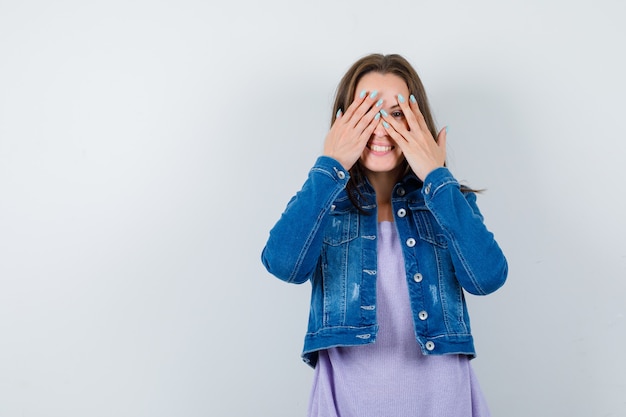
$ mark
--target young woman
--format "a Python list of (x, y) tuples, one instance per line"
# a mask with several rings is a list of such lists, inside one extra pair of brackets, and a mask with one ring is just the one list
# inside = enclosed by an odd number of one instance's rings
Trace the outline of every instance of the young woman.
[(468, 360), (476, 355), (463, 291), (480, 295), (489, 294), (505, 284), (508, 263), (492, 234), (487, 230), (476, 203), (476, 193), (460, 185), (445, 166), (446, 128), (437, 133), (422, 83), (412, 66), (401, 56), (372, 54), (359, 60), (348, 70), (338, 87), (330, 130), (325, 141), (323, 155), (318, 158), (301, 190), (291, 200), (270, 235), (261, 257), (268, 271), (288, 283), (312, 282), (310, 313), (303, 354), (304, 360), (316, 369), (309, 407), (309, 416), (331, 417), (488, 416), (489, 412)]

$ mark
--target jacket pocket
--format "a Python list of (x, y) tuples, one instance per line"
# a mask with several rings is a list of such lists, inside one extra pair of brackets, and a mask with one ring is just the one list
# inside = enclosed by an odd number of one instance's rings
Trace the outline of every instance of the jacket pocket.
[(331, 246), (337, 246), (342, 245), (354, 239), (358, 236), (358, 228), (359, 224), (358, 213), (350, 211), (346, 211), (344, 212), (330, 212), (330, 221), (329, 221), (324, 234), (324, 243)]
[(424, 241), (436, 246), (443, 248), (448, 248), (448, 242), (440, 226), (436, 222), (432, 214), (421, 206), (418, 208), (409, 207), (413, 214), (419, 238)]

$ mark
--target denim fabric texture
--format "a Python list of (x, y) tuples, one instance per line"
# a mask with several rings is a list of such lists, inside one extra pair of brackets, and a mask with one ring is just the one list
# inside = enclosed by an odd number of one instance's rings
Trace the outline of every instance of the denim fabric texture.
[[(361, 345), (375, 342), (378, 328), (376, 316), (377, 236), (376, 196), (372, 187), (366, 182), (361, 189), (365, 201), (363, 214), (350, 202), (345, 187), (350, 177), (337, 160), (323, 156), (318, 158), (301, 190), (290, 200), (280, 219), (272, 229), (262, 255), (262, 262), (269, 272), (285, 282), (300, 284), (310, 280), (312, 287), (309, 321), (302, 356), (304, 361), (314, 367), (317, 361), (317, 351), (332, 347)], [(446, 167), (431, 171), (423, 183), (415, 175), (408, 175), (394, 187), (392, 198), (394, 219), (402, 244), (416, 339), (424, 354), (463, 354), (476, 356), (465, 299), (464, 292), (479, 295), (489, 294), (504, 285), (508, 271), (507, 262), (492, 233), (486, 229), (473, 192), (462, 192), (459, 184)]]

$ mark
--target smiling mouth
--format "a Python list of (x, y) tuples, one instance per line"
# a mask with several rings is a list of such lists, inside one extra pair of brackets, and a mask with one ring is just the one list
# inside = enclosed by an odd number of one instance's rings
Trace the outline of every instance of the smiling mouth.
[(388, 152), (395, 148), (392, 146), (385, 146), (377, 145), (371, 144), (373, 145), (367, 145), (368, 149), (375, 152)]

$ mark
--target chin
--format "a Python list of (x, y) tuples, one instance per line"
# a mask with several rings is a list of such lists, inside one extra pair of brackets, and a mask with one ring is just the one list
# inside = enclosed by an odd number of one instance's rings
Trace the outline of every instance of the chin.
[(361, 161), (362, 167), (367, 171), (375, 173), (395, 173), (402, 169), (403, 165), (402, 160), (398, 161), (390, 162), (386, 163), (381, 161), (377, 162), (367, 161)]

